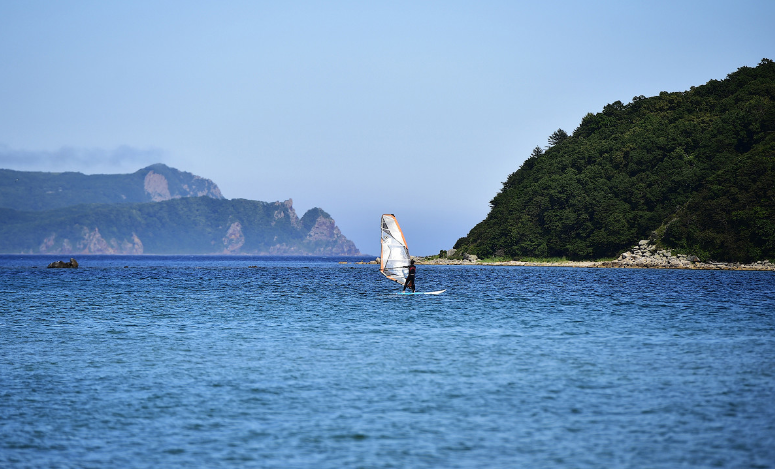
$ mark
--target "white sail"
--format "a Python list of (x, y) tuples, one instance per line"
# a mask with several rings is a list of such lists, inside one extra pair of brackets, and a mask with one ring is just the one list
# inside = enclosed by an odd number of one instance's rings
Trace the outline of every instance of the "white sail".
[(388, 278), (403, 285), (408, 275), (408, 267), (410, 263), (410, 257), (405, 238), (395, 216), (391, 214), (384, 214), (381, 218), (381, 258), (380, 272)]

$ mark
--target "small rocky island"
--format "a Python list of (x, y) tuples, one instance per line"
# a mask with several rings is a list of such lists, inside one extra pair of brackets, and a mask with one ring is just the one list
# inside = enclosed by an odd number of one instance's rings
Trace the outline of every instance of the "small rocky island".
[(60, 261), (56, 261), (51, 263), (46, 267), (48, 268), (78, 268), (78, 263), (74, 258), (70, 258), (69, 262)]

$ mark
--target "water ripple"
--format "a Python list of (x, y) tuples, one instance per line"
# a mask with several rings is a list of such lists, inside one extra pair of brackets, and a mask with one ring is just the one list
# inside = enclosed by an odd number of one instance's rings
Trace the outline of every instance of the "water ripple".
[(775, 277), (771, 273), (498, 267), (420, 266), (417, 283), (424, 290), (447, 288), (441, 296), (402, 296), (369, 265), (338, 264), (338, 259), (84, 256), (77, 271), (56, 271), (40, 268), (52, 260), (42, 256), (0, 256), (0, 466), (7, 467), (610, 467), (775, 467)]

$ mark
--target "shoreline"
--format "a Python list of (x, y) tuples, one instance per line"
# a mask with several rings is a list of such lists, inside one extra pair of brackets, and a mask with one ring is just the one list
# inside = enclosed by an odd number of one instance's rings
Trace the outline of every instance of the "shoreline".
[(688, 264), (661, 264), (642, 262), (623, 262), (618, 260), (610, 261), (569, 261), (547, 262), (508, 261), (488, 262), (477, 260), (432, 259), (415, 258), (418, 265), (457, 265), (480, 266), (511, 266), (534, 267), (559, 267), (582, 268), (615, 268), (638, 269), (668, 269), (691, 270), (725, 270), (748, 271), (766, 271), (775, 272), (775, 265), (766, 261), (761, 261), (751, 264), (712, 262), (708, 263), (694, 262)]
[(775, 265), (769, 260), (762, 260), (747, 264), (732, 262), (701, 262), (697, 256), (684, 254), (673, 254), (670, 249), (661, 248), (651, 240), (646, 239), (619, 255), (618, 259), (607, 261), (572, 261), (540, 262), (518, 261), (484, 262), (472, 255), (465, 255), (463, 259), (429, 259), (421, 257), (415, 258), (418, 263), (428, 265), (482, 265), (505, 266), (558, 267), (589, 268), (622, 268), (655, 269), (708, 270), (765, 271), (775, 272)]

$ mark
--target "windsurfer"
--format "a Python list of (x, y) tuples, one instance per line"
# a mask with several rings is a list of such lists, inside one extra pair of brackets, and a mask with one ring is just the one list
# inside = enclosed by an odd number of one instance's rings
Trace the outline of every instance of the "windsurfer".
[(408, 269), (408, 276), (405, 281), (402, 292), (406, 290), (408, 286), (414, 294), (415, 290), (415, 282), (416, 268), (414, 259), (410, 259), (410, 265), (405, 267), (409, 268)]

